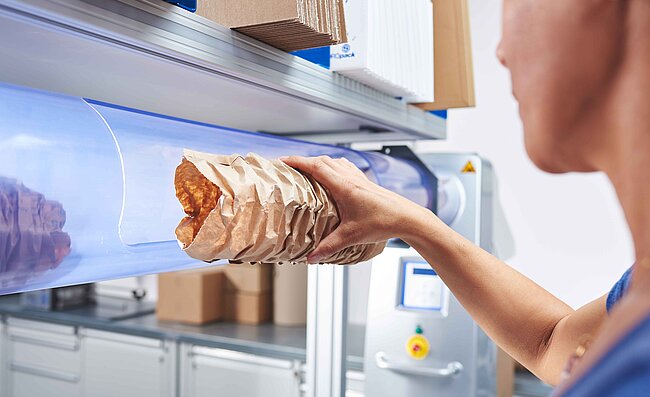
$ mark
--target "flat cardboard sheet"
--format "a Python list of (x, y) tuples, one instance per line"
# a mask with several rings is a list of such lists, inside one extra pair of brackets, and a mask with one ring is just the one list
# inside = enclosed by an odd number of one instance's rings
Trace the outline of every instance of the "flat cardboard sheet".
[(219, 17), (218, 22), (224, 26), (231, 28), (235, 28), (259, 24), (271, 21), (293, 20), (300, 19), (299, 10), (296, 6), (296, 0), (275, 0), (271, 1), (265, 0), (199, 0), (197, 3), (197, 11), (199, 15)]
[(475, 97), (469, 14), (468, 0), (433, 0), (434, 16), (434, 75), (435, 101), (427, 103), (421, 103), (416, 106), (426, 110), (442, 110), (452, 108), (475, 107)]
[[(192, 240), (179, 241), (185, 252), (193, 258), (208, 262), (223, 259), (240, 262), (285, 263), (307, 263), (307, 257), (324, 237), (331, 233), (340, 223), (336, 205), (320, 184), (278, 160), (270, 161), (252, 153), (244, 157), (237, 154), (226, 156), (185, 150), (184, 158), (195, 166), (206, 178), (220, 189), (222, 195)], [(323, 263), (342, 264), (354, 264), (368, 260), (382, 252), (386, 242), (351, 246), (327, 258), (323, 258)], [(183, 219), (179, 227), (187, 222)]]

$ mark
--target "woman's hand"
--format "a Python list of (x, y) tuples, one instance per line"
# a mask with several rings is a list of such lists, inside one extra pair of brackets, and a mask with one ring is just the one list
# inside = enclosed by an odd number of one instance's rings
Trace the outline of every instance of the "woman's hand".
[(297, 156), (280, 158), (286, 164), (311, 176), (325, 187), (335, 202), (339, 213), (340, 223), (334, 232), (324, 238), (308, 258), (310, 263), (318, 263), (320, 259), (331, 255), (349, 246), (357, 244), (383, 241), (393, 237), (404, 238), (413, 226), (411, 220), (427, 216), (433, 216), (431, 212), (401, 196), (386, 189), (372, 182), (353, 164), (345, 158), (335, 159), (325, 156), (308, 158)]

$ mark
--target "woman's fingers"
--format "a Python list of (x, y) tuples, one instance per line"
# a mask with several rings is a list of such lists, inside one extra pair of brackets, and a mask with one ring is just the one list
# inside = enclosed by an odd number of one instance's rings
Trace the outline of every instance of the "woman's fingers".
[(346, 158), (342, 158), (334, 159), (327, 156), (312, 157), (292, 156), (279, 158), (286, 164), (311, 175), (317, 180), (331, 190), (336, 186), (340, 185), (342, 180), (361, 177), (362, 179), (367, 180), (367, 176), (355, 165)]
[(326, 258), (342, 250), (347, 247), (356, 243), (347, 238), (345, 231), (341, 226), (333, 232), (325, 237), (313, 251), (308, 256), (308, 263), (320, 263), (322, 259)]
[(345, 158), (340, 158), (336, 159), (332, 159), (332, 167), (336, 170), (345, 175), (351, 178), (363, 177), (363, 179), (367, 179), (366, 175), (352, 162)]
[[(341, 199), (337, 204), (341, 223), (334, 232), (326, 236), (309, 255), (307, 260), (311, 263), (318, 263), (347, 247), (361, 242), (357, 236), (362, 235), (366, 237), (367, 233), (359, 233), (358, 224), (354, 222), (354, 218), (361, 218), (369, 222), (373, 216), (381, 216), (377, 213), (371, 214), (364, 213), (365, 208), (369, 206), (367, 202), (378, 199), (372, 195), (362, 197), (354, 194), (352, 188), (365, 186), (370, 183), (365, 175), (352, 163), (346, 159), (333, 159), (327, 156), (313, 157), (291, 156), (280, 158), (285, 164), (311, 176), (324, 186), (332, 194), (333, 200)], [(368, 188), (364, 191), (372, 190)]]
[(288, 157), (281, 157), (280, 160), (289, 166), (299, 170), (312, 176), (319, 182), (323, 184), (326, 188), (330, 189), (337, 186), (338, 174), (332, 167), (330, 162), (334, 160), (326, 156), (312, 157), (290, 156)]

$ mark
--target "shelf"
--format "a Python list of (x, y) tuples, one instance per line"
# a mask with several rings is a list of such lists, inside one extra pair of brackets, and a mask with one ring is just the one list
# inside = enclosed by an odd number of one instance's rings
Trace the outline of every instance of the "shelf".
[(268, 46), (163, 1), (125, 0), (0, 0), (0, 81), (84, 97), (167, 115), (253, 131), (263, 131), (330, 143), (346, 143), (364, 141), (446, 138), (445, 120), (299, 58)]

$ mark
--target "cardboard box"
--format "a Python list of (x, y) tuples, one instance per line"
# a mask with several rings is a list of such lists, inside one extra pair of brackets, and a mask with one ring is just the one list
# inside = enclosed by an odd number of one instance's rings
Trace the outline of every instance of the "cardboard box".
[(226, 290), (232, 292), (240, 292), (254, 294), (264, 293), (270, 291), (272, 287), (272, 274), (273, 268), (272, 264), (251, 264), (246, 263), (242, 264), (230, 264), (225, 266), (224, 270), (226, 278)]
[(227, 292), (225, 299), (225, 311), (224, 316), (225, 320), (239, 323), (255, 325), (271, 321), (272, 317), (272, 296), (271, 292), (267, 292), (259, 294), (255, 294), (238, 292)]
[(202, 269), (160, 274), (158, 278), (158, 299), (156, 312), (159, 320), (166, 321), (172, 321), (193, 324), (201, 324), (221, 319), (223, 315), (223, 306), (225, 291), (225, 277), (222, 267)]

